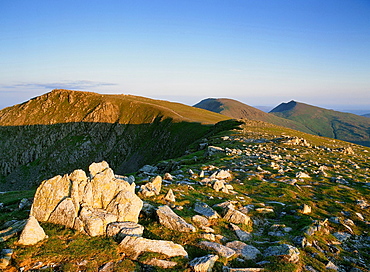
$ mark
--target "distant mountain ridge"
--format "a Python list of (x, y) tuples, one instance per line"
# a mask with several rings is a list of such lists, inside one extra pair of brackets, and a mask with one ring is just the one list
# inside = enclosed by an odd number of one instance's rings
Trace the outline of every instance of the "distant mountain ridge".
[(257, 121), (262, 121), (281, 126), (290, 128), (304, 132), (310, 133), (310, 130), (301, 124), (297, 122), (278, 117), (272, 114), (263, 111), (233, 99), (225, 98), (207, 98), (194, 105), (193, 107), (204, 109), (214, 112), (222, 114), (233, 118), (254, 120)]
[(298, 122), (305, 126), (313, 134), (356, 143), (368, 146), (370, 145), (370, 119), (366, 117), (353, 114), (335, 111), (314, 106), (292, 100), (292, 101), (286, 103), (282, 103), (269, 112), (270, 113), (282, 118)]
[(368, 114), (361, 115), (368, 118), (370, 118), (370, 113)]
[(0, 111), (0, 152), (0, 190), (7, 190), (32, 187), (32, 182), (51, 177), (57, 174), (67, 173), (76, 168), (86, 169), (93, 161), (107, 160), (118, 173), (122, 174), (136, 171), (145, 164), (151, 164), (160, 159), (176, 157), (183, 154), (189, 145), (202, 138), (214, 129), (220, 129), (214, 124), (231, 118), (222, 115), (176, 103), (128, 95), (104, 95), (95, 93), (65, 90), (53, 90), (53, 91), (30, 100), (21, 104), (6, 108)]

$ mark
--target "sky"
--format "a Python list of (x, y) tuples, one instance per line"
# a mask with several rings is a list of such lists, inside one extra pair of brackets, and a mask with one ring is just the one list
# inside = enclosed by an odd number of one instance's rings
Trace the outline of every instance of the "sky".
[(192, 105), (207, 97), (226, 97), (236, 99), (252, 106), (263, 105), (272, 107), (284, 102), (294, 100), (318, 106), (335, 109), (370, 110), (370, 0), (364, 0), (162, 0), (85, 0), (0, 0), (0, 108), (17, 104), (57, 88), (90, 91), (101, 93), (123, 93), (173, 101)]

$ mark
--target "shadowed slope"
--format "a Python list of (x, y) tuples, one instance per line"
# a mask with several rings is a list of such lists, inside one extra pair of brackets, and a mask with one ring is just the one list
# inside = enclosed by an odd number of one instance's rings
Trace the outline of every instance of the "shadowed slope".
[(345, 113), (326, 109), (294, 101), (289, 101), (291, 102), (281, 104), (272, 110), (271, 113), (277, 116), (298, 122), (305, 126), (315, 134), (322, 136), (348, 141), (368, 146), (370, 143), (370, 119), (350, 113)]
[(275, 116), (275, 115), (267, 113), (255, 108), (238, 101), (232, 99), (222, 98), (214, 99), (216, 98), (210, 98), (202, 100), (193, 107), (205, 109), (210, 111), (222, 114), (233, 118), (254, 120), (258, 121), (262, 121), (274, 124), (280, 126), (282, 126), (290, 128), (309, 133), (312, 132), (307, 128), (299, 123)]
[(51, 92), (33, 99), (22, 104), (7, 108), (0, 111), (0, 151), (2, 155), (0, 159), (0, 174), (1, 179), (0, 190), (11, 190), (30, 187), (37, 181), (59, 174), (67, 173), (76, 168), (86, 169), (88, 165), (95, 161), (106, 160), (118, 174), (134, 172), (143, 165), (153, 163), (157, 161), (182, 155), (191, 144), (211, 133), (214, 129), (214, 124), (228, 118), (222, 115), (180, 104), (127, 95), (102, 95), (94, 93), (62, 90), (55, 90)]

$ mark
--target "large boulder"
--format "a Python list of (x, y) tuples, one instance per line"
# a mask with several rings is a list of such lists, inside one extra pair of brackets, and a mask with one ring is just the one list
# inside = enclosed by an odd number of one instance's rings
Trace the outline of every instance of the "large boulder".
[(126, 254), (126, 256), (134, 260), (136, 260), (139, 256), (141, 254), (145, 252), (151, 252), (163, 254), (169, 257), (181, 256), (185, 257), (189, 256), (185, 250), (181, 245), (173, 243), (172, 241), (156, 240), (152, 240), (141, 237), (126, 236), (119, 245), (120, 251)]
[(75, 170), (70, 175), (58, 176), (43, 182), (36, 191), (34, 202), (31, 208), (31, 216), (34, 216), (38, 221), (59, 224), (72, 228), (92, 236), (102, 235), (106, 234), (106, 228), (108, 224), (116, 221), (123, 222), (138, 222), (138, 217), (142, 208), (143, 204), (142, 200), (135, 194), (135, 183), (116, 177), (106, 161), (91, 164), (89, 168), (90, 174), (89, 178), (83, 170)]
[(44, 231), (40, 225), (39, 224), (37, 220), (34, 216), (30, 216), (20, 236), (18, 243), (22, 245), (32, 245), (36, 244), (47, 237)]
[(194, 232), (197, 230), (196, 229), (192, 224), (188, 223), (182, 218), (172, 211), (172, 210), (169, 206), (165, 205), (164, 206), (160, 206), (157, 210), (157, 214), (159, 219), (159, 222), (167, 228), (181, 232)]

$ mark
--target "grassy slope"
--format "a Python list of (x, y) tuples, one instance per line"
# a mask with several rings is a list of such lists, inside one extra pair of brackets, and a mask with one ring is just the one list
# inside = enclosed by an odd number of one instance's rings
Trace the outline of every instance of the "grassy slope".
[(292, 101), (288, 103), (283, 103), (271, 111), (271, 113), (277, 116), (298, 122), (304, 125), (313, 133), (322, 136), (354, 142), (366, 145), (370, 144), (370, 119), (364, 117), (349, 113), (338, 112), (333, 110), (330, 110)]
[[(240, 131), (224, 132), (209, 138), (210, 144), (225, 148), (250, 149), (254, 153), (281, 156), (284, 160), (275, 160), (267, 156), (256, 159), (247, 155), (216, 155), (209, 158), (203, 157), (204, 151), (191, 150), (195, 152), (176, 159), (180, 164), (185, 177), (192, 181), (199, 181), (200, 177), (187, 175), (189, 168), (196, 173), (210, 165), (223, 169), (231, 169), (234, 177), (230, 183), (239, 194), (230, 195), (215, 191), (209, 187), (193, 184), (194, 190), (190, 186), (174, 184), (162, 187), (161, 195), (145, 199), (156, 206), (165, 204), (163, 197), (171, 188), (176, 196), (176, 205), (181, 205), (185, 209), (175, 212), (191, 223), (191, 217), (196, 214), (192, 209), (194, 201), (202, 201), (212, 205), (228, 200), (236, 200), (239, 206), (252, 205), (259, 207), (265, 206), (273, 208), (275, 212), (268, 214), (261, 214), (251, 209), (249, 215), (256, 223), (252, 226), (239, 225), (243, 230), (252, 231), (253, 238), (247, 243), (258, 248), (262, 251), (275, 242), (294, 244), (293, 237), (302, 235), (305, 227), (310, 226), (314, 220), (322, 220), (336, 216), (353, 220), (355, 224), (352, 228), (356, 235), (368, 232), (368, 225), (359, 219), (356, 213), (361, 213), (366, 219), (370, 218), (370, 209), (360, 209), (356, 202), (359, 198), (369, 201), (369, 187), (365, 185), (367, 176), (366, 167), (370, 149), (340, 141), (308, 134), (261, 122), (248, 121)], [(42, 265), (54, 263), (63, 271), (75, 271), (80, 270), (95, 271), (102, 265), (111, 261), (115, 262), (117, 271), (140, 271), (140, 261), (154, 257), (164, 257), (153, 254), (145, 254), (136, 261), (132, 261), (119, 255), (116, 241), (105, 237), (87, 237), (66, 228), (50, 224), (42, 224), (49, 238), (32, 247), (18, 246), (16, 237), (0, 245), (4, 248), (14, 248), (15, 252), (13, 266), (31, 268), (40, 261)], [(346, 266), (346, 272), (355, 267), (367, 272), (361, 263), (347, 260), (361, 260), (368, 264), (370, 260), (369, 249), (363, 248), (348, 251), (343, 244), (335, 244), (336, 240), (332, 233), (339, 231), (349, 232), (342, 225), (329, 222), (328, 229), (331, 233), (319, 232), (305, 237), (311, 242), (315, 241), (315, 246), (300, 247), (300, 260), (298, 264), (290, 264), (278, 258), (270, 257), (267, 264), (261, 265), (267, 271), (303, 271), (305, 266), (311, 266), (317, 271), (328, 271), (324, 265), (330, 260), (336, 264)], [(203, 239), (199, 231), (195, 233), (178, 233), (161, 226), (156, 219), (141, 217), (139, 223), (145, 226), (144, 237), (152, 239), (166, 239), (184, 245), (189, 255), (189, 259), (175, 258), (170, 259), (179, 263), (172, 271), (184, 271), (191, 272), (187, 264), (190, 259), (210, 253), (196, 246)], [(329, 152), (322, 149), (284, 145), (275, 140), (283, 135), (303, 137), (313, 145), (320, 145), (333, 150), (349, 146), (354, 149), (356, 155), (348, 155), (338, 152)], [(287, 177), (283, 177), (270, 167), (272, 161), (293, 168), (285, 174), (294, 179), (296, 172), (304, 171), (310, 174), (311, 178), (297, 181), (297, 186), (289, 185), (284, 181)], [(224, 219), (220, 219), (212, 228), (219, 234), (225, 236), (232, 241), (238, 239)], [(267, 234), (273, 224), (283, 224), (293, 229), (284, 237), (273, 237)], [(234, 267), (262, 267), (255, 263), (264, 259), (260, 257), (255, 261), (239, 262), (235, 259), (229, 261), (228, 265)], [(22, 197), (22, 193), (16, 194), (9, 193), (2, 196), (7, 204), (18, 203)], [(313, 174), (320, 165), (327, 165), (329, 177)], [(306, 216), (296, 211), (304, 204), (310, 205), (314, 211)], [(350, 184), (344, 185), (333, 182), (330, 178), (342, 175)], [(222, 271), (223, 262), (228, 262), (221, 258), (215, 265), (213, 271)], [(256, 164), (270, 172), (264, 174), (256, 172)], [(5, 214), (0, 223), (12, 219), (13, 215)], [(266, 143), (254, 143), (253, 139), (267, 139)], [(221, 140), (222, 135), (230, 135), (230, 140)], [(353, 162), (362, 167), (354, 171)], [(272, 204), (268, 201), (277, 201), (286, 205)], [(170, 270), (154, 269), (154, 271), (171, 271)], [(29, 198), (29, 192), (25, 192), (24, 196)], [(246, 172), (238, 171), (243, 166)], [(339, 252), (331, 251), (335, 247)]]
[(51, 124), (73, 122), (101, 122), (126, 124), (128, 123), (135, 124), (152, 123), (157, 116), (163, 116), (167, 118), (171, 118), (175, 121), (197, 122), (207, 124), (211, 124), (228, 119), (218, 114), (211, 113), (203, 110), (194, 110), (190, 107), (179, 103), (157, 100), (137, 96), (127, 95), (103, 95), (95, 93), (64, 90), (53, 90), (53, 91), (41, 96), (35, 98), (21, 104), (6, 108), (0, 111), (0, 125), (5, 126), (26, 125), (47, 124)]
[(205, 109), (210, 111), (222, 114), (233, 118), (254, 120), (267, 122), (273, 124), (290, 128), (305, 132), (311, 132), (306, 127), (299, 123), (291, 120), (284, 119), (269, 113), (264, 112), (260, 110), (235, 100), (231, 99), (221, 98), (218, 99), (208, 98), (194, 105), (194, 107), (199, 108)]

